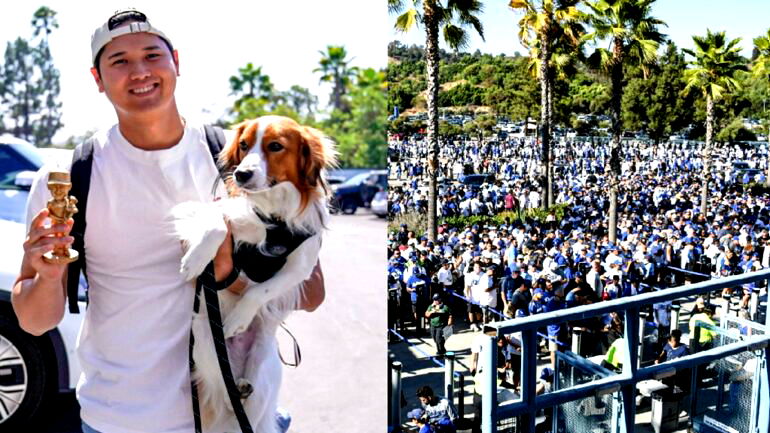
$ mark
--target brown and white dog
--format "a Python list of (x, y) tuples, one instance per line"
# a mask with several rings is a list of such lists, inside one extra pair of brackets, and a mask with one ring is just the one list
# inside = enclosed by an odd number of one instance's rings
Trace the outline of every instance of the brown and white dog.
[[(177, 235), (188, 248), (182, 259), (180, 271), (187, 280), (194, 280), (214, 257), (226, 236), (228, 222), (236, 249), (241, 243), (264, 246), (267, 226), (259, 215), (271, 216), (283, 220), (292, 232), (312, 234), (288, 256), (285, 265), (271, 278), (261, 283), (250, 281), (240, 296), (227, 290), (219, 291), (220, 307), (233, 375), (242, 393), (242, 402), (255, 433), (275, 433), (277, 429), (275, 415), (281, 379), (281, 367), (275, 335), (278, 326), (298, 304), (302, 282), (309, 278), (318, 259), (322, 231), (328, 219), (327, 202), (327, 189), (324, 179), (324, 169), (334, 165), (336, 154), (333, 143), (318, 130), (300, 125), (287, 117), (266, 116), (237, 125), (234, 139), (226, 145), (219, 157), (219, 165), (234, 174), (227, 182), (230, 197), (211, 203), (182, 203), (171, 211)], [(195, 370), (192, 375), (197, 384), (204, 432), (240, 431), (219, 370), (204, 301), (201, 297), (201, 308), (193, 320)]]

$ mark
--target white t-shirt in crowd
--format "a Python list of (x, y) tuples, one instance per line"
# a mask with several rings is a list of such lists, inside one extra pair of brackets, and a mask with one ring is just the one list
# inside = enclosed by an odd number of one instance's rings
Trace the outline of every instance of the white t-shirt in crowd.
[[(193, 431), (193, 420), (188, 355), (194, 293), (192, 284), (183, 280), (179, 272), (182, 250), (169, 222), (169, 211), (174, 205), (187, 201), (211, 201), (217, 170), (207, 146), (203, 129), (187, 126), (180, 142), (167, 150), (145, 151), (132, 146), (115, 126), (96, 136), (86, 218), (85, 244), (90, 300), (78, 338), (77, 353), (83, 369), (76, 389), (82, 420), (97, 430), (110, 433), (188, 433)], [(31, 189), (27, 213), (29, 221), (45, 206), (51, 195), (46, 186), (48, 168), (42, 168)]]
[(485, 274), (480, 277), (480, 278), (476, 284), (471, 289), (474, 300), (483, 306), (488, 306), (494, 308), (497, 306), (497, 290), (494, 289), (487, 291), (494, 283), (492, 277)]

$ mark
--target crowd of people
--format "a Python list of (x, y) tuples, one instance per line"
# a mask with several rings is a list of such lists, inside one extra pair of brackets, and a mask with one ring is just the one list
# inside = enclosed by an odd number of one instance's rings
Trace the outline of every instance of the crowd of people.
[[(388, 244), (391, 329), (410, 323), (416, 333), (426, 333), (434, 304), (447, 305), (442, 317), (467, 318), (467, 327), (479, 331), (485, 322), (544, 313), (687, 283), (691, 278), (708, 279), (754, 271), (770, 267), (770, 194), (754, 194), (748, 183), (765, 183), (766, 150), (727, 146), (713, 156), (707, 213), (700, 212), (703, 161), (700, 144), (663, 142), (659, 144), (633, 143), (622, 148), (618, 201), (617, 242), (609, 242), (608, 223), (609, 200), (604, 172), (609, 154), (608, 144), (556, 140), (554, 188), (557, 203), (565, 204), (562, 219), (551, 215), (545, 220), (504, 218), (502, 223), (461, 226), (439, 225), (436, 241), (404, 223), (389, 234)], [(538, 180), (539, 150), (531, 138), (502, 141), (448, 140), (441, 145), (439, 175), (441, 179), (437, 210), (440, 216), (496, 214), (501, 211), (540, 207), (541, 199)], [(427, 208), (427, 178), (424, 165), (428, 151), (423, 141), (391, 140), (390, 174), (393, 181), (389, 193), (391, 216), (409, 212), (423, 213)], [(541, 335), (543, 348), (550, 352), (552, 370), (555, 366), (555, 352), (570, 345), (572, 329), (579, 328), (593, 338), (583, 338), (582, 355), (607, 354), (606, 365), (617, 369), (617, 358), (609, 355), (623, 334), (623, 315), (614, 313), (576, 323), (550, 324)], [(679, 335), (669, 335), (671, 302), (649, 306), (651, 319), (659, 329), (660, 360), (680, 355)], [(521, 343), (514, 334), (502, 340), (503, 358), (509, 360), (511, 384), (519, 383), (518, 363), (514, 360)], [(491, 174), (495, 181), (476, 186), (455, 182), (462, 174)], [(449, 320), (433, 320), (430, 330), (440, 356), (444, 353), (445, 332), (436, 332), (434, 323), (447, 328)], [(746, 310), (753, 284), (734, 290)], [(694, 315), (715, 307), (701, 305)]]
[[(486, 141), (450, 139), (440, 144), (438, 179), (440, 183), (437, 209), (440, 216), (493, 214), (505, 210), (540, 207), (543, 199), (540, 192), (540, 149), (533, 137)], [(656, 201), (663, 196), (673, 199), (680, 190), (667, 184), (669, 178), (687, 175), (685, 186), (699, 184), (703, 167), (702, 144), (695, 142), (662, 142), (658, 144), (642, 141), (625, 142), (621, 149), (622, 189), (633, 196), (633, 192), (650, 195), (654, 192)], [(556, 203), (571, 203), (587, 195), (601, 198), (606, 195), (601, 193), (605, 185), (603, 176), (609, 159), (609, 144), (605, 141), (579, 141), (571, 139), (556, 139), (552, 144)], [(424, 212), (427, 207), (427, 145), (423, 139), (406, 138), (389, 142), (390, 154), (389, 169), (392, 182), (389, 191), (390, 212), (395, 215), (412, 212)], [(767, 158), (764, 149), (746, 148), (727, 146), (712, 154), (713, 186), (721, 191), (733, 186), (766, 181)], [(469, 174), (492, 174), (497, 180), (477, 188), (452, 181)], [(754, 172), (736, 167), (759, 169)], [(629, 196), (630, 203), (637, 200)]]

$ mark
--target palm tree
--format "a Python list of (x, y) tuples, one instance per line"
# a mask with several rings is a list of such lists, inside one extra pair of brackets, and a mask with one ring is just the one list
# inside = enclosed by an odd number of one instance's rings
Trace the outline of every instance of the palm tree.
[(556, 49), (560, 49), (558, 56), (559, 63), (563, 65), (567, 63), (571, 52), (577, 51), (583, 31), (580, 21), (582, 17), (576, 6), (580, 0), (511, 0), (508, 6), (516, 11), (524, 11), (523, 15), (519, 22), (519, 38), (523, 45), (530, 50), (530, 66), (541, 85), (541, 103), (540, 138), (542, 165), (542, 204), (545, 209), (554, 204), (552, 170), (552, 158), (550, 150), (550, 134), (552, 127), (552, 87), (556, 72), (554, 58)]
[(238, 69), (239, 75), (231, 76), (229, 80), (233, 95), (242, 94), (235, 104), (237, 108), (245, 99), (250, 98), (270, 100), (273, 93), (273, 86), (268, 75), (262, 73), (261, 67), (255, 67), (250, 61), (246, 66)]
[[(394, 27), (404, 33), (421, 24), (425, 27), (426, 39), (425, 52), (427, 81), (428, 141), (429, 151), (427, 173), (429, 177), (428, 222), (428, 237), (435, 241), (437, 234), (437, 219), (436, 204), (437, 186), (436, 177), (439, 171), (438, 152), (439, 154), (438, 134), (439, 48), (439, 29), (443, 29), (443, 39), (454, 51), (467, 46), (469, 41), (469, 35), (464, 28), (470, 26), (484, 39), (483, 27), (477, 16), (482, 10), (481, 0), (388, 0), (389, 13), (399, 14)], [(407, 2), (411, 7), (404, 11)]]
[(694, 89), (700, 90), (706, 99), (706, 143), (703, 152), (703, 180), (700, 211), (705, 215), (707, 209), (708, 187), (710, 175), (710, 161), (713, 148), (714, 124), (714, 105), (727, 94), (736, 91), (741, 87), (737, 77), (738, 72), (748, 70), (743, 58), (739, 55), (741, 37), (729, 41), (723, 32), (713, 33), (709, 29), (705, 37), (693, 36), (696, 50), (682, 49), (686, 53), (696, 59), (688, 63), (694, 67), (685, 70), (684, 76), (687, 83), (684, 92), (686, 93)]
[(666, 25), (663, 21), (650, 16), (652, 3), (656, 0), (599, 0), (587, 3), (591, 11), (589, 21), (595, 31), (585, 36), (585, 40), (592, 40), (597, 43), (609, 43), (609, 48), (596, 48), (588, 58), (588, 65), (609, 75), (611, 83), (611, 134), (609, 167), (606, 171), (610, 195), (609, 235), (610, 241), (614, 243), (617, 237), (617, 213), (618, 185), (620, 177), (620, 142), (622, 129), (621, 120), (621, 105), (624, 83), (624, 65), (633, 64), (640, 65), (646, 76), (648, 72), (648, 67), (655, 62), (657, 50), (661, 42), (665, 41), (665, 36), (658, 31), (658, 25)]
[[(766, 78), (770, 83), (770, 28), (766, 35), (755, 38), (754, 43), (755, 47), (754, 52), (755, 57), (752, 68), (752, 72), (755, 77)], [(768, 140), (768, 146), (770, 146), (770, 119), (766, 119), (767, 128), (766, 132)], [(770, 164), (768, 164), (767, 182), (770, 186)]]
[(351, 78), (355, 77), (357, 73), (357, 67), (348, 67), (352, 59), (347, 58), (348, 54), (343, 46), (333, 46), (329, 45), (326, 52), (320, 51), (321, 56), (320, 67), (313, 70), (313, 72), (322, 72), (320, 82), (330, 82), (333, 86), (330, 101), (330, 105), (335, 109), (343, 111), (349, 111), (349, 107), (344, 103), (343, 98), (351, 82)]
[(40, 33), (44, 33), (44, 39), (47, 46), (48, 44), (48, 36), (54, 29), (59, 27), (58, 22), (56, 19), (57, 12), (45, 6), (42, 6), (35, 11), (31, 24), (34, 29), (33, 37), (37, 37)]

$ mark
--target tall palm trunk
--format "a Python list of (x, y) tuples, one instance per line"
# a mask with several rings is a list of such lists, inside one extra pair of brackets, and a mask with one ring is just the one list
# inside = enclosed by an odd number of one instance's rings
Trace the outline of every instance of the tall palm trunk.
[(621, 128), (621, 105), (623, 90), (623, 43), (621, 39), (616, 39), (613, 44), (613, 64), (611, 67), (611, 84), (612, 88), (611, 105), (611, 134), (609, 166), (608, 173), (610, 202), (609, 217), (609, 238), (610, 242), (615, 243), (617, 239), (617, 217), (618, 195), (618, 184), (620, 177), (620, 150)]
[(430, 240), (435, 241), (437, 236), (437, 182), (439, 146), (438, 141), (438, 100), (439, 54), (438, 50), (439, 32), (439, 17), (435, 14), (434, 1), (424, 1), (424, 14), (423, 18), (426, 31), (426, 46), (425, 51), (427, 79), (427, 95), (428, 129), (427, 135), (429, 152), (427, 173), (429, 180), (428, 218), (428, 236)]
[[(770, 154), (768, 154), (768, 159), (766, 171), (767, 171), (766, 176), (766, 180), (765, 184), (766, 186), (770, 186)], [(767, 119), (767, 123), (768, 127), (766, 132), (768, 141), (768, 150), (770, 153), (770, 119)]]
[(540, 34), (541, 47), (540, 48), (541, 59), (539, 67), (539, 74), (541, 90), (541, 114), (539, 127), (540, 127), (541, 150), (542, 166), (541, 193), (541, 205), (544, 209), (548, 208), (551, 198), (551, 166), (549, 134), (550, 126), (548, 115), (548, 91), (549, 87), (548, 80), (548, 67), (549, 57), (548, 36), (545, 31)]
[(714, 102), (711, 95), (707, 93), (706, 118), (706, 142), (703, 154), (703, 177), (700, 210), (702, 215), (706, 215), (707, 209), (707, 204), (709, 188), (709, 182), (711, 175), (710, 171), (713, 134), (714, 110)]
[[(548, 132), (549, 140), (553, 137), (553, 91), (554, 75), (553, 67), (549, 67), (547, 86), (547, 99), (548, 103), (547, 108), (547, 119), (549, 128)], [(550, 149), (550, 162), (549, 166), (550, 168), (547, 179), (548, 197), (548, 207), (552, 207), (555, 203), (554, 192), (554, 166), (555, 158), (553, 149)]]

